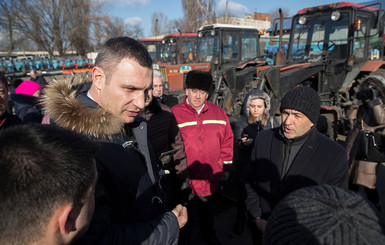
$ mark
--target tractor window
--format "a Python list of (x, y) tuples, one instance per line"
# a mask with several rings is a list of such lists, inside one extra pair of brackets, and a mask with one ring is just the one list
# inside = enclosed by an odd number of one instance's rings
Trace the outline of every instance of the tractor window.
[(198, 41), (197, 62), (213, 62), (214, 64), (218, 64), (219, 53), (218, 44), (218, 35), (213, 36), (208, 32), (204, 33), (203, 37), (199, 37)]
[(223, 61), (225, 62), (234, 59), (238, 59), (239, 56), (238, 47), (239, 34), (238, 33), (234, 33), (224, 32), (223, 35), (222, 45), (223, 49)]
[(320, 15), (308, 15), (304, 24), (299, 24), (298, 19), (299, 17), (293, 20), (297, 23), (292, 31), (293, 33), (293, 41), (291, 44), (291, 50), (288, 58), (292, 61), (298, 61), (306, 59), (320, 60), (318, 59), (327, 52), (333, 51), (338, 45), (339, 53), (347, 55), (348, 32), (349, 24), (349, 13), (346, 12), (341, 14), (339, 21), (331, 21), (330, 14)]
[(361, 21), (361, 28), (357, 30), (355, 30), (354, 35), (354, 40), (353, 55), (354, 55), (356, 59), (364, 58), (365, 56), (365, 52), (366, 38), (365, 38), (367, 27), (367, 18), (359, 17), (359, 18)]
[(183, 63), (189, 63), (193, 62), (194, 58), (195, 49), (196, 49), (195, 45), (195, 41), (190, 39), (184, 39), (183, 42), (182, 49), (183, 59)]
[(147, 48), (150, 55), (153, 61), (153, 63), (156, 63), (157, 59), (157, 48), (156, 44), (151, 44), (147, 45)]
[(242, 55), (241, 60), (245, 60), (257, 57), (257, 47), (258, 49), (257, 35), (254, 33), (246, 32), (242, 34), (241, 44), (242, 42)]

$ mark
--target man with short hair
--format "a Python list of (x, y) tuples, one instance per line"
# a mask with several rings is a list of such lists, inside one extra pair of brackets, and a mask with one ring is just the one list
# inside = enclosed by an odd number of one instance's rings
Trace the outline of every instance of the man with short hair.
[[(187, 74), (186, 81), (186, 96), (183, 102), (177, 105), (172, 108), (180, 129), (185, 147), (190, 183), (194, 195), (188, 206), (197, 211), (198, 211), (203, 239), (212, 244), (220, 244), (215, 234), (214, 221), (215, 209), (213, 203), (213, 196), (219, 188), (224, 171), (230, 170), (232, 166), (233, 150), (233, 135), (227, 115), (223, 109), (207, 100), (209, 93), (213, 86), (212, 77), (210, 73), (197, 70), (192, 70)], [(184, 239), (189, 240), (189, 231), (186, 232)]]
[(277, 203), (288, 194), (298, 189), (309, 186), (325, 184), (332, 185), (342, 188), (347, 189), (348, 185), (348, 165), (346, 153), (343, 147), (320, 133), (315, 126), (320, 114), (320, 98), (317, 92), (308, 86), (301, 86), (289, 90), (282, 99), (280, 107), (282, 120), (281, 127), (265, 130), (259, 133), (256, 138), (246, 179), (246, 190), (247, 194), (246, 203), (247, 209), (256, 225), (255, 230), (252, 232), (254, 243), (258, 244), (266, 225), (266, 221)]
[(9, 100), (8, 86), (8, 82), (7, 79), (2, 71), (0, 71), (0, 130), (3, 129), (7, 128), (14, 125), (21, 124), (22, 124), (22, 122), (18, 117), (8, 113), (7, 109)]
[(166, 105), (170, 107), (172, 107), (178, 104), (178, 100), (176, 97), (169, 95), (164, 94), (165, 80), (163, 74), (158, 70), (154, 70), (153, 73), (153, 95), (158, 101), (158, 102)]
[(56, 124), (82, 133), (95, 140), (101, 142), (101, 148), (96, 157), (97, 168), (99, 176), (95, 196), (95, 211), (89, 230), (78, 243), (82, 244), (177, 244), (179, 232), (179, 228), (184, 226), (187, 221), (187, 209), (179, 205), (167, 213), (163, 200), (163, 194), (159, 181), (158, 171), (153, 153), (147, 142), (147, 124), (137, 115), (145, 106), (145, 96), (152, 84), (152, 60), (146, 48), (136, 40), (128, 37), (117, 37), (110, 39), (104, 44), (95, 61), (95, 65), (92, 71), (92, 82), (75, 85), (68, 81), (56, 82), (46, 87), (43, 103), (44, 108)]
[(19, 125), (0, 131), (0, 171), (1, 175), (0, 182), (0, 244), (69, 244), (85, 233), (91, 220), (94, 208), (94, 193), (97, 176), (94, 158), (99, 145), (91, 141), (86, 137), (72, 131), (54, 126), (37, 124), (30, 125)]

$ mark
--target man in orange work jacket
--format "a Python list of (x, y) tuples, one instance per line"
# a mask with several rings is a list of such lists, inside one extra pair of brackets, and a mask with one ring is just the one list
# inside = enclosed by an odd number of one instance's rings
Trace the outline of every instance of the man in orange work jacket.
[[(207, 101), (208, 95), (210, 90), (213, 85), (212, 81), (212, 77), (210, 73), (196, 70), (192, 70), (187, 74), (186, 81), (186, 96), (183, 102), (173, 107), (172, 110), (176, 118), (184, 142), (191, 188), (193, 195), (189, 203), (189, 216), (197, 211), (200, 217), (201, 233), (204, 240), (211, 244), (220, 244), (215, 234), (214, 223), (214, 219), (213, 194), (219, 189), (223, 172), (230, 170), (232, 166), (233, 148), (233, 135), (229, 121), (225, 111), (216, 105)], [(187, 226), (182, 232), (180, 241), (185, 241), (188, 245), (191, 234), (191, 227)]]

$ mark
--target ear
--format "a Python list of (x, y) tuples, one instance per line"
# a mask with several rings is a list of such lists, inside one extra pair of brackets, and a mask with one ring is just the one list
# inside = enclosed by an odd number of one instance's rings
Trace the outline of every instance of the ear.
[(94, 67), (92, 70), (92, 78), (93, 84), (96, 88), (100, 90), (102, 86), (105, 81), (105, 75), (102, 68), (98, 67)]
[(63, 235), (67, 235), (71, 233), (72, 232), (77, 230), (76, 225), (76, 221), (78, 216), (79, 216), (81, 209), (82, 208), (78, 207), (68, 204), (60, 208), (59, 221), (58, 219), (59, 224), (60, 232)]

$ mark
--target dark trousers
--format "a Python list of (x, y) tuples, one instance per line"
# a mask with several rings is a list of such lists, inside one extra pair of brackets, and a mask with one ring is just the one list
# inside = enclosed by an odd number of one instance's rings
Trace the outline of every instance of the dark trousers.
[(192, 230), (194, 226), (195, 221), (194, 218), (199, 217), (199, 223), (200, 231), (201, 235), (204, 240), (209, 240), (215, 236), (214, 221), (214, 215), (215, 210), (213, 201), (215, 200), (213, 196), (202, 197), (195, 195), (189, 202), (187, 206), (189, 220), (183, 228), (181, 229), (180, 234), (179, 244), (190, 244), (192, 234)]

